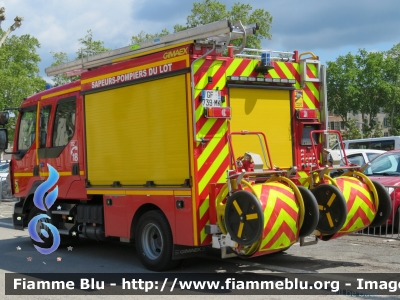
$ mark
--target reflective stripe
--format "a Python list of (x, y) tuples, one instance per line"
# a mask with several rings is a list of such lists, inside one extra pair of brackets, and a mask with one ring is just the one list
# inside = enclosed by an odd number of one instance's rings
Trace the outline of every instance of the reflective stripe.
[(62, 95), (73, 92), (82, 90), (81, 89), (81, 86), (77, 86), (79, 87), (76, 87), (68, 89), (53, 93), (44, 95), (40, 98), (43, 100), (44, 99), (50, 98), (56, 96)]
[(204, 215), (208, 210), (209, 206), (209, 198), (206, 198), (204, 202), (202, 203), (200, 207), (199, 212), (200, 219), (202, 219)]
[(368, 186), (356, 178), (344, 176), (333, 179), (339, 187), (342, 192), (345, 199), (347, 203), (348, 214), (345, 222), (343, 226), (339, 231), (339, 233), (348, 233), (356, 231), (361, 229), (369, 225), (373, 220), (376, 214), (376, 209), (374, 205), (370, 190), (369, 190)]

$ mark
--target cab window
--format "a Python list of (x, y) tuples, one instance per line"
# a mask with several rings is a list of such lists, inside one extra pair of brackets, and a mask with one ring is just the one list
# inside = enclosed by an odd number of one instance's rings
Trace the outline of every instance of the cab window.
[(47, 136), (48, 124), (50, 114), (51, 106), (44, 106), (46, 107), (42, 107), (40, 111), (40, 128), (39, 132), (40, 136), (39, 141), (39, 148), (43, 148), (46, 147), (46, 140)]
[(20, 151), (24, 151), (28, 150), (35, 140), (36, 118), (36, 106), (30, 108), (24, 109), (21, 113), (20, 123), (18, 135), (18, 150)]
[(55, 119), (53, 129), (53, 134), (52, 143), (53, 147), (66, 146), (72, 138), (74, 134), (75, 125), (76, 103), (75, 97), (73, 100), (62, 101), (62, 99), (57, 106), (55, 115)]

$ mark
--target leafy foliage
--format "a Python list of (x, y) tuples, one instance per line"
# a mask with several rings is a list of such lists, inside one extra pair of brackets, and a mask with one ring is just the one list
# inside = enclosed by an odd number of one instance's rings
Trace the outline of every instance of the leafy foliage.
[(368, 52), (364, 49), (359, 49), (358, 53), (354, 55), (349, 53), (345, 56), (339, 56), (336, 61), (327, 63), (327, 76), (328, 104), (329, 110), (339, 116), (346, 122), (348, 118), (348, 112), (360, 113), (363, 121), (362, 126), (362, 136), (367, 137), (382, 136), (382, 125), (376, 121), (377, 114), (381, 112), (385, 112), (389, 114), (391, 127), (388, 132), (391, 134), (400, 134), (400, 54), (400, 43), (387, 52)]
[(385, 110), (390, 116), (390, 121), (391, 127), (388, 132), (392, 135), (400, 135), (400, 43), (399, 43), (386, 52), (385, 67), (385, 71), (386, 69), (384, 80), (387, 82), (386, 91), (389, 96), (384, 106)]
[(354, 139), (358, 139), (361, 138), (361, 135), (358, 124), (356, 119), (347, 119), (349, 120), (345, 121), (345, 126), (346, 130), (343, 134), (342, 136), (344, 140)]
[(356, 99), (359, 104), (359, 110), (362, 114), (362, 118), (367, 120), (363, 122), (363, 130), (365, 137), (371, 136), (376, 123), (374, 120), (379, 112), (382, 105), (387, 99), (387, 95), (385, 92), (385, 87), (386, 83), (383, 79), (384, 65), (384, 58), (382, 52), (368, 52), (364, 49), (361, 49), (355, 57), (355, 60), (358, 67), (357, 85), (358, 91)]
[(131, 44), (134, 45), (139, 44), (145, 41), (153, 39), (159, 37), (169, 35), (170, 33), (167, 29), (163, 29), (160, 33), (156, 34), (149, 34), (143, 31), (140, 32), (137, 36), (133, 36), (131, 39)]
[[(19, 36), (13, 35), (6, 39), (0, 50), (0, 107), (1, 111), (5, 107), (19, 107), (23, 99), (33, 94), (45, 89), (46, 82), (39, 74), (39, 69), (38, 65), (40, 58), (36, 51), (40, 46), (37, 39), (29, 35), (25, 35)], [(16, 119), (10, 119), (9, 128), (11, 131), (9, 134), (10, 140), (13, 136), (13, 123)], [(0, 39), (6, 33), (0, 29)]]
[[(269, 12), (268, 12), (263, 9), (257, 9), (253, 10), (252, 6), (248, 4), (244, 4), (237, 2), (232, 6), (231, 10), (227, 10), (226, 5), (215, 0), (205, 0), (202, 2), (193, 2), (192, 14), (187, 17), (186, 25), (178, 24), (174, 25), (174, 32), (178, 32), (184, 30), (209, 23), (226, 19), (233, 21), (240, 20), (244, 25), (249, 24), (256, 23), (259, 25), (259, 29), (255, 35), (248, 36), (247, 40), (246, 47), (251, 48), (261, 48), (261, 40), (265, 38), (271, 39), (272, 35), (269, 33), (273, 19)], [(132, 44), (137, 44), (146, 40), (170, 34), (167, 29), (163, 29), (160, 33), (151, 34), (141, 31), (138, 35), (131, 37)], [(240, 40), (236, 40), (231, 43), (237, 46), (242, 43)]]
[[(83, 38), (77, 39), (82, 46), (80, 50), (76, 52), (77, 56), (76, 59), (79, 59), (97, 54), (111, 50), (105, 47), (104, 46), (104, 42), (99, 40), (93, 40), (93, 35), (92, 30), (88, 30), (87, 35)], [(53, 80), (56, 86), (64, 84), (78, 80), (81, 76), (68, 76), (65, 74), (54, 75)], [(50, 52), (53, 56), (53, 62), (50, 66), (56, 66), (65, 63), (69, 61), (67, 54), (63, 52)]]
[(104, 47), (104, 42), (99, 40), (93, 40), (93, 34), (91, 29), (90, 29), (88, 30), (87, 31), (87, 35), (83, 38), (78, 39), (79, 43), (83, 46), (82, 47), (77, 53), (77, 59), (81, 59), (81, 58), (95, 55), (104, 52), (111, 50), (108, 48)]
[(382, 127), (381, 122), (377, 121), (374, 126), (372, 136), (370, 137), (383, 137)]
[(357, 77), (358, 69), (355, 61), (355, 57), (349, 53), (344, 56), (339, 56), (335, 62), (327, 62), (327, 76), (328, 102), (329, 110), (342, 117), (343, 121), (347, 122), (347, 115), (349, 111), (355, 111), (359, 110), (359, 104), (356, 99), (358, 94), (357, 83)]
[[(50, 52), (52, 53), (54, 62), (50, 65), (53, 66), (59, 65), (69, 61), (67, 54), (64, 52)], [(55, 86), (57, 86), (70, 82), (72, 82), (75, 78), (68, 77), (66, 74), (59, 74), (52, 77)]]

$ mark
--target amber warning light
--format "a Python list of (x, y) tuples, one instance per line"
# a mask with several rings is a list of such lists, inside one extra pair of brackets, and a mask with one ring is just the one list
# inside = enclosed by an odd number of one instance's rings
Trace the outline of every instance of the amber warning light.
[(318, 119), (317, 110), (313, 109), (300, 109), (298, 110), (297, 111), (297, 118), (300, 119)]
[(230, 118), (231, 116), (231, 108), (229, 107), (209, 107), (205, 108), (205, 117), (208, 118)]

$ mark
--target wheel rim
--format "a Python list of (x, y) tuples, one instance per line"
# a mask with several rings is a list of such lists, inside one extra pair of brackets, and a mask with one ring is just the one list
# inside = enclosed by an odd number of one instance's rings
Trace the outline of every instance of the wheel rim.
[(163, 247), (163, 238), (160, 229), (155, 224), (151, 223), (149, 223), (144, 227), (142, 236), (141, 240), (144, 254), (149, 258), (153, 260), (157, 259), (161, 254)]
[(316, 228), (320, 232), (325, 235), (334, 234), (340, 230), (343, 226), (346, 220), (347, 214), (348, 213), (346, 200), (345, 200), (343, 195), (338, 188), (333, 185), (327, 184), (321, 184), (311, 191), (314, 195), (317, 200), (318, 204), (319, 212), (319, 217), (318, 224)]

